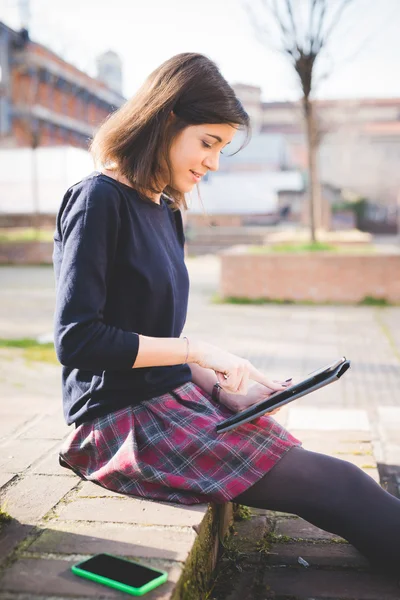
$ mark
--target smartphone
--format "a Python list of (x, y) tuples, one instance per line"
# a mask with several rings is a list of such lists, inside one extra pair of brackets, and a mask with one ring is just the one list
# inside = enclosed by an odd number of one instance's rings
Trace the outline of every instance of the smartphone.
[(102, 553), (71, 567), (72, 572), (77, 575), (130, 594), (136, 596), (141, 596), (167, 581), (168, 575), (165, 571), (154, 569), (133, 561), (117, 557), (106, 553)]

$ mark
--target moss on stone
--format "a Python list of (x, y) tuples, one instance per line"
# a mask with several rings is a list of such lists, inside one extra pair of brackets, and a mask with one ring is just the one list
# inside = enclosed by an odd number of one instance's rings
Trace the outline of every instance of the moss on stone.
[(12, 517), (3, 509), (0, 506), (0, 533), (2, 530), (3, 525), (10, 521), (11, 521)]
[(208, 596), (212, 575), (214, 570), (218, 552), (219, 530), (219, 525), (222, 516), (220, 512), (224, 510), (224, 505), (210, 505), (208, 511), (201, 524), (197, 538), (187, 559), (181, 576), (177, 585), (174, 590), (171, 600), (204, 600)]
[(240, 521), (247, 520), (251, 518), (253, 513), (252, 512), (250, 508), (244, 505), (239, 504), (235, 503), (234, 505), (233, 503), (233, 517), (235, 521)]

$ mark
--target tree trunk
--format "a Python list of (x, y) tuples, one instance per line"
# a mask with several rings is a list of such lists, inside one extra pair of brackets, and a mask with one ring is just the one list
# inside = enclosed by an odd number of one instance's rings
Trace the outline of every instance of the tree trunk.
[(38, 125), (34, 123), (31, 123), (31, 151), (32, 159), (31, 163), (32, 171), (32, 176), (31, 180), (32, 188), (32, 203), (33, 223), (33, 227), (35, 230), (36, 238), (39, 239), (40, 222), (39, 189), (38, 160), (37, 153), (37, 149), (39, 146), (39, 134), (37, 130)]
[(320, 189), (317, 170), (317, 142), (315, 132), (315, 127), (313, 106), (309, 96), (303, 96), (303, 106), (306, 128), (306, 133), (308, 160), (308, 184), (309, 206), (310, 225), (311, 239), (312, 243), (316, 242), (316, 230), (322, 223)]

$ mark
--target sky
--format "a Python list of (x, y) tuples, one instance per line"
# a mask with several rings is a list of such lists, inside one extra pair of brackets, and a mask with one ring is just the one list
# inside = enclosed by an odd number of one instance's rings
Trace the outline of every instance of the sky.
[[(107, 0), (30, 0), (30, 14), (29, 27), (31, 39), (48, 46), (63, 58), (92, 75), (96, 75), (96, 56), (110, 49), (118, 53), (123, 61), (123, 94), (128, 97), (134, 94), (149, 73), (165, 60), (180, 52), (202, 52), (217, 63), (226, 79), (232, 84), (243, 83), (261, 87), (263, 100), (293, 100), (299, 97), (299, 89), (296, 77), (286, 59), (276, 50), (277, 44), (270, 23), (268, 36), (264, 35), (264, 43), (259, 42), (245, 7), (245, 2), (251, 2), (256, 11), (261, 0)], [(315, 96), (322, 98), (400, 97), (400, 0), (353, 0), (346, 11), (327, 52), (320, 64), (321, 73), (327, 71), (331, 74), (319, 86)], [(18, 7), (20, 0), (0, 0), (0, 20), (17, 30), (21, 24)], [(339, 0), (330, 0), (332, 8)], [(302, 4), (310, 0), (295, 0)]]

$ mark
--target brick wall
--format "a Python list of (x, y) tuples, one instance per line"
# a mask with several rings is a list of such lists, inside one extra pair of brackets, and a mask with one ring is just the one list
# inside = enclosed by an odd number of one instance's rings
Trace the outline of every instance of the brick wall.
[(185, 218), (186, 224), (189, 224), (189, 226), (198, 227), (209, 227), (211, 223), (216, 226), (229, 227), (241, 227), (243, 218), (247, 215), (240, 215), (228, 214), (224, 215), (212, 214), (207, 215), (201, 214), (192, 214), (189, 212), (185, 212)]
[(56, 225), (56, 215), (54, 214), (41, 213), (37, 215), (32, 213), (0, 213), (0, 228), (4, 228), (33, 227), (38, 226), (42, 228), (49, 228), (54, 229)]
[(400, 302), (400, 255), (334, 255), (327, 253), (300, 255), (250, 255), (234, 249), (221, 254), (220, 296), (225, 297), (236, 297), (280, 299), (298, 301), (307, 300), (317, 302), (355, 303), (361, 301), (367, 296), (384, 299), (396, 303)]
[(25, 242), (23, 243), (0, 243), (0, 264), (52, 264), (53, 242)]

